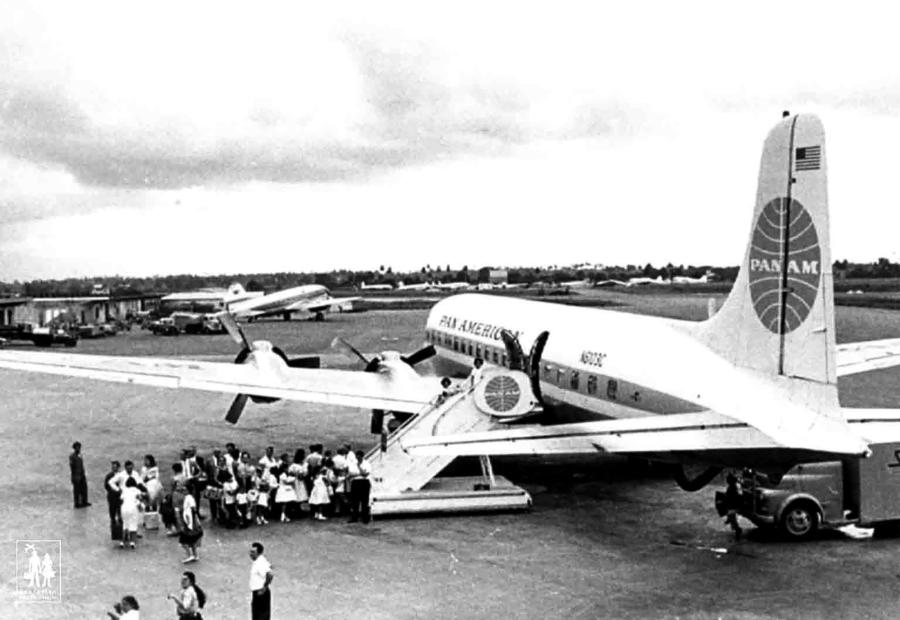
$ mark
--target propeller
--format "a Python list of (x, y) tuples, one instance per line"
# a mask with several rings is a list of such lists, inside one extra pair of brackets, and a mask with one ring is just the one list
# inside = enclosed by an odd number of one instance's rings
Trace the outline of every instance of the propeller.
[(549, 331), (542, 331), (534, 341), (528, 356), (525, 355), (517, 337), (508, 330), (502, 329), (500, 335), (506, 349), (509, 369), (522, 371), (529, 375), (531, 382), (531, 388), (537, 400), (543, 404), (542, 394), (540, 386), (540, 361), (549, 336)]
[[(399, 355), (394, 352), (387, 352), (368, 358), (349, 342), (340, 337), (335, 337), (331, 344), (332, 348), (340, 349), (349, 357), (355, 357), (362, 361), (365, 372), (378, 372), (383, 362), (389, 359), (399, 359), (411, 367), (428, 359), (436, 354), (435, 348), (431, 344), (408, 355)], [(374, 434), (381, 434), (383, 430), (384, 418), (386, 414), (391, 412), (373, 408), (370, 427), (370, 432)]]
[(432, 345), (428, 345), (407, 356), (401, 356), (401, 360), (409, 365), (414, 367), (419, 363), (428, 359), (436, 355), (436, 348)]
[[(335, 337), (331, 344), (332, 348), (339, 349), (343, 351), (348, 357), (355, 357), (362, 361), (365, 372), (373, 372), (377, 371), (384, 360), (396, 354), (385, 352), (381, 356), (377, 355), (369, 359), (353, 345), (341, 337)], [(436, 350), (432, 345), (428, 345), (408, 355), (399, 355), (400, 360), (412, 367), (436, 355)]]
[[(231, 337), (241, 348), (234, 361), (237, 364), (242, 364), (247, 362), (251, 355), (273, 354), (281, 358), (288, 367), (295, 368), (319, 368), (322, 360), (317, 356), (307, 356), (292, 358), (288, 358), (282, 349), (275, 347), (264, 341), (250, 343), (235, 319), (228, 311), (218, 313), (217, 317)], [(240, 393), (233, 400), (224, 419), (231, 424), (237, 424), (249, 399), (257, 403), (266, 404), (276, 402), (278, 398), (267, 397)]]

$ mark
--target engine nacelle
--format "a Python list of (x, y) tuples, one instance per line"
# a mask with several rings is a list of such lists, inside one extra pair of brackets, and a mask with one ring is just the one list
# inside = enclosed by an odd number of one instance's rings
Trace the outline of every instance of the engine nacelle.
[[(249, 363), (254, 365), (262, 372), (268, 372), (277, 373), (288, 366), (288, 360), (286, 354), (279, 348), (274, 346), (268, 341), (259, 340), (252, 343), (250, 349), (243, 349), (235, 359), (235, 364), (244, 364)], [(277, 398), (249, 394), (251, 401), (257, 404), (270, 404), (281, 400)]]

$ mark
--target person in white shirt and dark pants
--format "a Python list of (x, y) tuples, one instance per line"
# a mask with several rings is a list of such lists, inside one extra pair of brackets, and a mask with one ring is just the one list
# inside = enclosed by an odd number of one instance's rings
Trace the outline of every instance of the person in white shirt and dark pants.
[(363, 451), (357, 451), (355, 455), (357, 463), (355, 465), (351, 463), (348, 468), (348, 478), (350, 482), (350, 515), (349, 522), (355, 522), (361, 517), (363, 523), (370, 523), (370, 494), (371, 484), (369, 478), (371, 471), (371, 465), (365, 460)]
[(271, 620), (271, 592), (269, 587), (273, 578), (271, 563), (263, 556), (264, 548), (260, 542), (253, 542), (249, 554), (252, 561), (249, 584), (251, 595), (251, 620)]

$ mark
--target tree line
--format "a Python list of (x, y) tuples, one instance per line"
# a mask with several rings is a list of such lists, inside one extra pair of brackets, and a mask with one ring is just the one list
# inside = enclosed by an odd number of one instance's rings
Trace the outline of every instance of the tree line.
[[(428, 264), (415, 271), (396, 272), (389, 266), (382, 265), (373, 270), (337, 270), (329, 272), (289, 272), (206, 275), (187, 274), (141, 277), (111, 276), (0, 282), (0, 296), (51, 297), (89, 296), (98, 284), (113, 297), (186, 291), (207, 288), (224, 288), (235, 282), (241, 283), (247, 290), (268, 292), (306, 284), (320, 284), (331, 289), (355, 289), (363, 283), (396, 285), (438, 282), (465, 282), (473, 284), (490, 282), (492, 268), (469, 269), (467, 265), (455, 270), (450, 265), (433, 267)], [(739, 267), (735, 266), (723, 267), (666, 264), (658, 267), (650, 263), (643, 265), (605, 266), (601, 268), (576, 268), (554, 265), (543, 267), (519, 267), (503, 269), (510, 284), (556, 284), (578, 280), (596, 282), (612, 279), (623, 281), (633, 277), (670, 278), (677, 276), (699, 277), (707, 273), (714, 274), (716, 281), (727, 282), (735, 280)], [(847, 260), (836, 260), (833, 265), (836, 279), (900, 278), (900, 265), (884, 257), (872, 263), (852, 263)]]

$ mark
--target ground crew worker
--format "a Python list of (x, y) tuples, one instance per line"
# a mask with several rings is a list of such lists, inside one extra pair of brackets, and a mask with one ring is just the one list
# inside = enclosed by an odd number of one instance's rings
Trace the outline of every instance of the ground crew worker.
[(729, 473), (726, 477), (727, 486), (726, 491), (726, 499), (727, 513), (725, 519), (725, 523), (729, 524), (734, 533), (735, 540), (739, 540), (742, 534), (742, 529), (738, 522), (738, 512), (741, 505), (742, 493), (740, 485), (736, 477), (733, 473)]
[(480, 357), (476, 357), (473, 363), (473, 368), (469, 375), (467, 379), (469, 389), (474, 388), (480, 380), (483, 370), (483, 361)]

